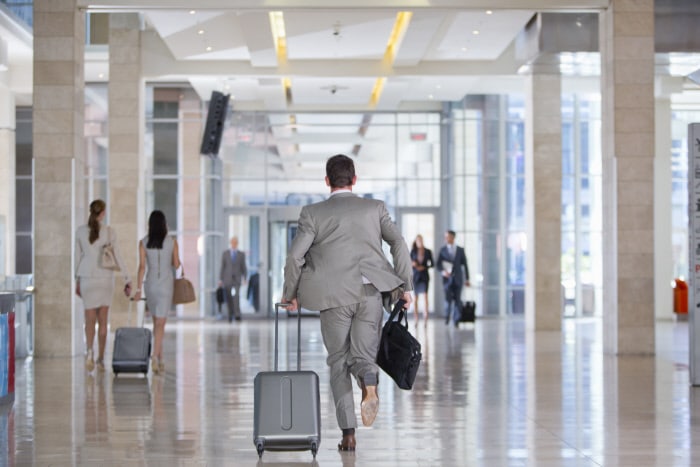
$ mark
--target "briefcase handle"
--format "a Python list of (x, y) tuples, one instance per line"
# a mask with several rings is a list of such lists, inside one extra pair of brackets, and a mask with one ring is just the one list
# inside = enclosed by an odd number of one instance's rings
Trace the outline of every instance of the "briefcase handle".
[(387, 321), (394, 321), (398, 314), (398, 322), (404, 321), (404, 327), (408, 327), (407, 316), (407, 310), (404, 310), (404, 306), (406, 305), (406, 301), (400, 298), (395, 304), (391, 313)]
[[(281, 303), (277, 302), (279, 303), (275, 303), (275, 332), (274, 355), (274, 372), (278, 371), (278, 322), (279, 308), (282, 307), (286, 308), (292, 305), (289, 303)], [(297, 333), (297, 342), (298, 346), (297, 353), (297, 371), (301, 371), (301, 306), (297, 311), (298, 320)]]

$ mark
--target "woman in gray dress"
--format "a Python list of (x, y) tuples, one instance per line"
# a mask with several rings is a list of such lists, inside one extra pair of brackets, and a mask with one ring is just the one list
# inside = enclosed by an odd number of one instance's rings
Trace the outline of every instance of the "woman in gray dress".
[[(96, 364), (99, 371), (104, 371), (104, 356), (106, 340), (108, 332), (108, 312), (112, 303), (114, 284), (114, 271), (100, 267), (100, 258), (103, 247), (108, 243), (112, 244), (117, 262), (124, 280), (124, 293), (129, 297), (131, 285), (130, 279), (120, 253), (116, 240), (116, 236), (112, 228), (103, 224), (106, 213), (106, 205), (103, 200), (97, 199), (90, 204), (90, 211), (87, 225), (80, 226), (76, 231), (75, 242), (75, 266), (76, 294), (82, 298), (85, 310), (85, 337), (87, 352), (85, 364), (88, 371), (92, 371)], [(98, 358), (96, 363), (93, 355), (93, 346), (96, 322), (98, 326)]]
[(152, 369), (155, 374), (162, 373), (165, 369), (162, 357), (162, 343), (167, 315), (172, 307), (173, 289), (176, 268), (180, 267), (180, 262), (177, 241), (168, 235), (166, 219), (164, 213), (159, 210), (155, 210), (150, 214), (149, 221), (148, 234), (139, 243), (138, 287), (134, 296), (134, 300), (140, 300), (142, 287), (146, 295), (146, 305), (153, 318), (154, 339), (152, 357)]

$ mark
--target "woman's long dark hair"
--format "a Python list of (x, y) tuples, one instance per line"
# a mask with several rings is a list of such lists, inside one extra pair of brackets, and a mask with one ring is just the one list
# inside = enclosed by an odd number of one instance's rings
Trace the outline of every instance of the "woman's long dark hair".
[(149, 217), (148, 240), (146, 247), (152, 249), (162, 249), (164, 240), (168, 233), (166, 219), (164, 213), (159, 210), (153, 210)]
[(106, 204), (102, 199), (97, 199), (90, 203), (89, 209), (90, 213), (89, 212), (88, 226), (90, 230), (89, 235), (89, 241), (92, 245), (99, 237), (100, 227), (100, 223), (98, 219), (100, 215), (106, 208)]

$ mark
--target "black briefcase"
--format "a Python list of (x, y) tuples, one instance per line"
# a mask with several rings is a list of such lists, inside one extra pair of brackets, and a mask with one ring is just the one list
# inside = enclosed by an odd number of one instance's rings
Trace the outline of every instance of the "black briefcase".
[(460, 317), (459, 322), (471, 322), (471, 323), (475, 322), (476, 316), (476, 301), (467, 301), (460, 304)]
[(385, 324), (383, 328), (376, 362), (396, 383), (402, 389), (411, 389), (415, 380), (422, 356), (420, 343), (408, 332), (407, 312), (403, 309), (405, 301), (399, 300), (395, 305), (389, 319)]
[(216, 289), (216, 300), (218, 305), (221, 306), (225, 301), (225, 289), (221, 286)]

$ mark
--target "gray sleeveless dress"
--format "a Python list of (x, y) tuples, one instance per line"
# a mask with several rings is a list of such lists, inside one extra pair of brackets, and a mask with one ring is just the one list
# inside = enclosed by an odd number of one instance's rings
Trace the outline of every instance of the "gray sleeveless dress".
[(146, 305), (152, 316), (161, 318), (166, 317), (172, 307), (173, 288), (175, 275), (175, 271), (172, 265), (172, 259), (174, 243), (172, 237), (168, 236), (164, 239), (162, 249), (151, 249), (147, 248), (148, 240), (148, 235), (141, 240), (146, 253), (146, 274), (144, 282), (144, 290), (146, 297)]

